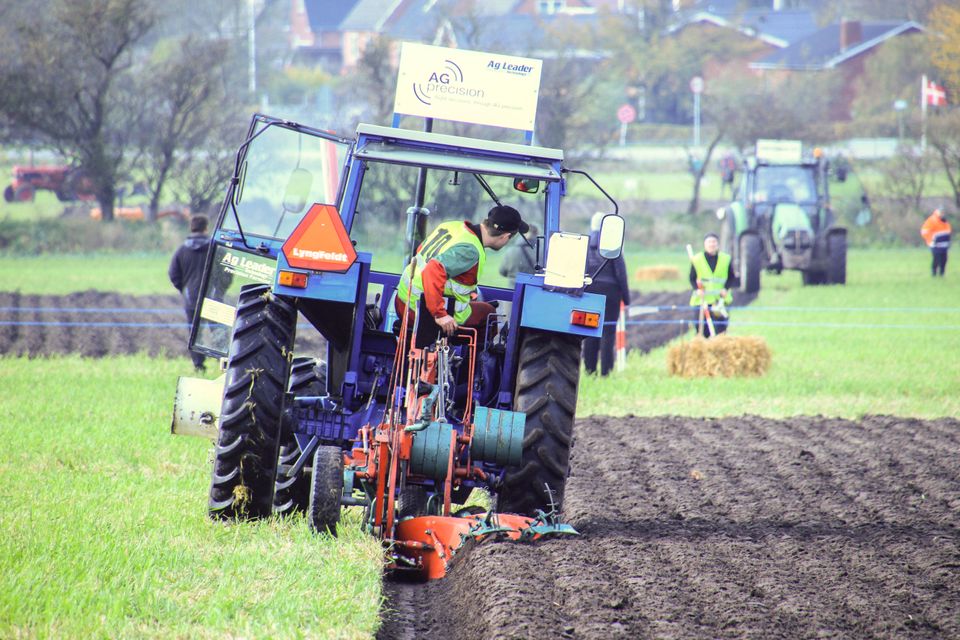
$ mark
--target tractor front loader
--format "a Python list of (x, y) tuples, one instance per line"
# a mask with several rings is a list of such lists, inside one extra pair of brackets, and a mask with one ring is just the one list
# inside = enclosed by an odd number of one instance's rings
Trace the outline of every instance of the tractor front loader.
[[(304, 511), (315, 531), (336, 533), (343, 507), (362, 509), (362, 527), (385, 542), (391, 568), (431, 578), (442, 576), (461, 545), (495, 536), (526, 540), (573, 530), (558, 520), (568, 471), (579, 379), (581, 339), (602, 334), (604, 297), (585, 292), (587, 236), (561, 231), (560, 206), (569, 174), (559, 150), (361, 124), (354, 139), (257, 114), (237, 155), (235, 172), (216, 224), (191, 337), (191, 348), (224, 362), (223, 380), (179, 379), (173, 431), (216, 438), (208, 507), (214, 519), (246, 519)], [(397, 317), (395, 302), (401, 272), (432, 227), (453, 220), (480, 221), (495, 203), (511, 204), (544, 231), (536, 241), (537, 268), (508, 289), (492, 267), (480, 278), (479, 295), (496, 308), (481, 328), (464, 327), (446, 338), (422, 307), (412, 320)], [(621, 253), (624, 226), (611, 199), (613, 213), (603, 219), (599, 252), (610, 260)], [(326, 343), (323, 353), (302, 353), (296, 338), (302, 332), (319, 333)], [(492, 512), (465, 506), (473, 490), (483, 489), (496, 499)], [(414, 300), (403, 300), (406, 309), (418, 308)]]

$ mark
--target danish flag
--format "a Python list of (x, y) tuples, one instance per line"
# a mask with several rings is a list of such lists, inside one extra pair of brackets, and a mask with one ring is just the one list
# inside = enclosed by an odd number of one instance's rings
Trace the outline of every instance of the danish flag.
[(924, 75), (922, 85), (922, 96), (921, 101), (923, 105), (944, 106), (947, 104), (946, 93), (945, 89), (931, 80), (928, 80)]

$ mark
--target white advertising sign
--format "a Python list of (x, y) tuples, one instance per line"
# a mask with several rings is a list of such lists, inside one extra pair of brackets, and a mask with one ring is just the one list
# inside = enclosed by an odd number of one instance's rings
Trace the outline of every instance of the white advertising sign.
[(798, 140), (758, 139), (756, 143), (756, 154), (757, 158), (768, 162), (777, 163), (797, 163), (801, 162), (802, 156), (802, 142)]
[(542, 65), (543, 61), (515, 56), (446, 48), (406, 42), (402, 44), (394, 109), (395, 113), (502, 127), (530, 131), (534, 129)]

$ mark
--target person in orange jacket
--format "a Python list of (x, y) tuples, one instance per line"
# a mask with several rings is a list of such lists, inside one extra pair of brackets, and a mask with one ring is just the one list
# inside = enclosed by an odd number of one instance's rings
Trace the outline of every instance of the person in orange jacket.
[(935, 278), (938, 274), (942, 277), (944, 275), (951, 234), (951, 226), (947, 220), (945, 215), (941, 209), (935, 209), (921, 227), (921, 234), (924, 240), (931, 250), (933, 258), (932, 267), (932, 274)]

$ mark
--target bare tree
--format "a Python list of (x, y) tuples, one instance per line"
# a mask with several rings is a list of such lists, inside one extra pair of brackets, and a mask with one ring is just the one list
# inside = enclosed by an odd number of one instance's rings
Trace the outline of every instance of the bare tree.
[(363, 50), (355, 68), (350, 73), (349, 81), (344, 84), (344, 95), (358, 105), (366, 105), (368, 111), (363, 117), (364, 121), (379, 124), (389, 124), (393, 111), (396, 82), (396, 70), (391, 61), (394, 47), (398, 45), (388, 37), (380, 35), (369, 41)]
[(894, 156), (881, 167), (881, 172), (883, 180), (880, 190), (881, 195), (893, 201), (903, 213), (913, 213), (922, 211), (922, 199), (931, 177), (931, 171), (934, 161), (933, 154), (916, 152), (911, 148), (901, 147)]
[[(541, 46), (548, 47), (552, 54), (544, 60), (537, 113), (537, 140), (545, 146), (561, 149), (575, 162), (578, 155), (597, 154), (613, 141), (617, 127), (615, 113), (622, 96), (622, 83), (614, 82), (606, 71), (606, 63), (600, 54), (601, 38), (594, 29), (557, 19), (548, 26), (544, 26), (544, 36)], [(536, 51), (528, 51), (530, 57), (539, 57)]]
[(191, 211), (198, 212), (209, 211), (223, 196), (234, 169), (234, 159), (238, 149), (244, 138), (248, 122), (239, 116), (232, 119), (224, 119), (213, 122), (203, 145), (195, 144), (186, 145), (178, 156), (178, 166), (182, 168), (177, 173), (177, 179), (171, 183), (170, 191), (174, 197), (189, 204)]
[[(171, 181), (183, 181), (186, 188), (203, 183), (202, 176), (226, 180), (230, 171), (230, 162), (220, 162), (220, 166), (211, 173), (209, 151), (220, 142), (215, 138), (229, 122), (243, 123), (235, 102), (228, 100), (221, 78), (228, 51), (223, 41), (201, 41), (188, 37), (175, 43), (173, 54), (156, 60), (142, 94), (149, 100), (144, 109), (149, 118), (141, 130), (142, 167), (147, 179), (147, 190), (150, 197), (149, 219), (156, 220), (160, 200)], [(205, 196), (192, 194), (191, 199), (206, 200)], [(232, 141), (239, 144), (239, 138)]]
[(929, 119), (929, 142), (937, 153), (954, 195), (954, 204), (960, 209), (960, 111), (953, 110)]
[(155, 24), (148, 0), (54, 0), (44, 11), (32, 16), (14, 14), (17, 20), (2, 27), (0, 61), (0, 111), (10, 124), (54, 147), (67, 156), (75, 159), (91, 180), (105, 221), (112, 220), (117, 184), (128, 171), (130, 158), (125, 155), (140, 124), (139, 99), (132, 90), (134, 84), (131, 73), (134, 47)]

